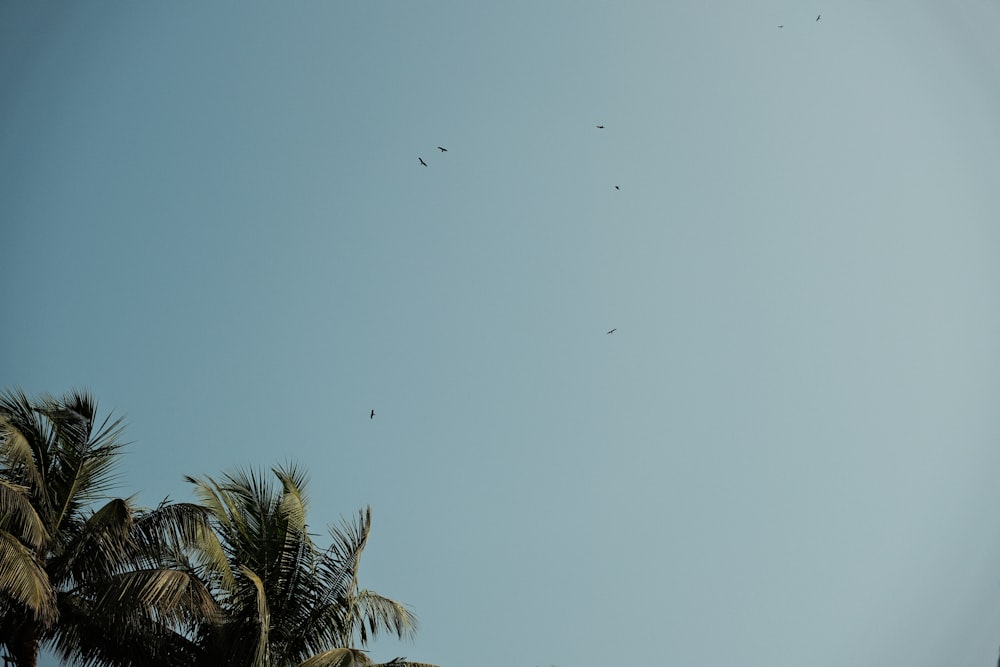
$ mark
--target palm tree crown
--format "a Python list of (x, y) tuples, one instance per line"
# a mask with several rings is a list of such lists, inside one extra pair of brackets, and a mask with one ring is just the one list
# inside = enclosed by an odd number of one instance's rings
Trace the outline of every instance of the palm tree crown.
[(186, 544), (212, 538), (204, 509), (192, 504), (163, 504), (152, 510), (140, 509), (131, 499), (109, 498), (121, 452), (122, 419), (98, 421), (96, 401), (86, 392), (74, 391), (60, 397), (46, 395), (34, 400), (18, 390), (0, 393), (0, 643), (17, 667), (34, 667), (40, 646), (48, 643), (63, 660), (75, 660), (82, 665), (183, 665), (190, 657), (191, 643), (175, 630), (194, 627), (215, 613), (215, 602), (193, 573), (172, 566)]
[(362, 646), (385, 630), (404, 638), (413, 636), (417, 619), (405, 605), (358, 587), (357, 576), (361, 553), (367, 543), (371, 522), (370, 507), (360, 512), (356, 521), (330, 527), (331, 545), (323, 550), (313, 542), (306, 525), (308, 503), (305, 474), (294, 466), (281, 466), (271, 469), (280, 487), (257, 471), (237, 469), (220, 479), (188, 477), (201, 504), (208, 508), (221, 543), (221, 551), (196, 553), (194, 560), (223, 609), (223, 622), (207, 626), (200, 639), (203, 651), (201, 664), (237, 667), (323, 667), (328, 665), (371, 664), (364, 654), (352, 648), (355, 638)]

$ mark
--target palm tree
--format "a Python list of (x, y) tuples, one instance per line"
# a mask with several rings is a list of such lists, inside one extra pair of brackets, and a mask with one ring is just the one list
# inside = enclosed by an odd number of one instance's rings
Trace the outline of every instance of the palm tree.
[(34, 401), (17, 389), (0, 393), (0, 645), (16, 667), (35, 667), (40, 646), (49, 646), (65, 661), (74, 660), (83, 666), (189, 665), (195, 645), (185, 634), (187, 628), (199, 627), (217, 612), (217, 605), (193, 571), (185, 568), (184, 552), (192, 543), (209, 552), (214, 539), (204, 508), (191, 504), (164, 504), (152, 509), (141, 509), (131, 499), (109, 498), (121, 452), (122, 419), (98, 421), (96, 401), (86, 392), (74, 391), (60, 397), (44, 395)]
[[(206, 624), (198, 639), (202, 652), (196, 665), (235, 667), (363, 667), (375, 664), (360, 650), (353, 647), (356, 639), (362, 647), (385, 630), (401, 638), (411, 637), (417, 628), (416, 618), (405, 605), (358, 586), (358, 570), (361, 553), (367, 543), (371, 522), (371, 508), (360, 511), (357, 520), (328, 528), (333, 544), (322, 550), (313, 541), (306, 522), (308, 503), (305, 474), (293, 465), (272, 468), (281, 490), (258, 471), (238, 469), (220, 479), (187, 477), (199, 502), (208, 509), (223, 549), (224, 559), (215, 554), (195, 553), (196, 568), (203, 574), (222, 609), (222, 622)], [(391, 664), (402, 667), (421, 665), (399, 658)]]

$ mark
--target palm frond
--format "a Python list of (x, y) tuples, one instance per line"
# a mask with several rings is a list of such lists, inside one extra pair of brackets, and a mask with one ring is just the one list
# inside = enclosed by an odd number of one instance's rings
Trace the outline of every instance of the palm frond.
[(155, 509), (141, 511), (136, 515), (132, 532), (132, 539), (137, 551), (137, 557), (149, 563), (160, 563), (165, 558), (180, 560), (194, 546), (203, 548), (211, 557), (224, 559), (218, 537), (212, 529), (209, 510), (201, 505), (190, 503), (171, 503), (164, 499)]
[(303, 662), (299, 663), (298, 667), (374, 667), (373, 663), (363, 651), (352, 648), (335, 648), (313, 656)]
[(200, 505), (207, 508), (215, 521), (219, 523), (227, 523), (230, 518), (228, 514), (226, 505), (221, 498), (219, 485), (212, 477), (198, 478), (187, 475), (183, 479), (194, 487), (193, 492)]
[(151, 615), (122, 615), (123, 609), (100, 604), (93, 598), (82, 597), (73, 593), (64, 593), (60, 595), (60, 621), (46, 643), (47, 648), (55, 653), (63, 663), (84, 667), (188, 667), (196, 662), (197, 647), (190, 637), (173, 631)]
[(366, 645), (368, 641), (376, 638), (382, 629), (393, 632), (399, 639), (412, 638), (417, 631), (418, 623), (416, 616), (405, 605), (401, 603), (368, 590), (362, 590), (357, 593), (354, 602), (357, 609), (355, 621), (361, 644)]
[(235, 533), (230, 539), (232, 547), (250, 547), (255, 548), (261, 546), (268, 518), (273, 513), (278, 501), (270, 485), (253, 469), (236, 468), (235, 470), (224, 475), (222, 483), (217, 486), (220, 497), (225, 504), (227, 513)]
[(119, 453), (124, 444), (119, 440), (124, 428), (122, 417), (112, 420), (110, 414), (95, 431), (97, 403), (87, 392), (75, 391), (58, 398), (47, 396), (36, 410), (49, 419), (55, 436), (52, 449), (52, 463), (47, 473), (46, 485), (53, 508), (52, 527), (59, 527), (84, 504), (101, 498), (117, 484), (116, 470), (120, 461)]
[(240, 569), (241, 574), (251, 581), (255, 589), (257, 617), (254, 624), (257, 629), (258, 641), (254, 652), (253, 667), (265, 667), (268, 663), (269, 634), (271, 623), (270, 613), (267, 602), (266, 592), (263, 581), (258, 575), (244, 565)]
[(334, 564), (329, 570), (333, 574), (343, 578), (343, 583), (351, 592), (357, 588), (357, 576), (361, 555), (367, 543), (371, 528), (371, 509), (369, 505), (363, 510), (359, 510), (357, 523), (351, 523), (342, 517), (340, 526), (329, 526), (328, 531), (333, 541), (326, 552), (325, 565)]
[[(12, 480), (25, 485), (32, 489), (38, 489), (44, 486), (45, 475), (51, 432), (46, 422), (40, 418), (28, 396), (23, 391), (12, 389), (0, 393), (0, 462), (4, 466), (6, 475)], [(36, 502), (42, 503), (41, 511), (47, 511), (47, 498), (43, 495), (34, 498)]]
[(49, 536), (43, 521), (32, 504), (29, 495), (30, 489), (26, 486), (15, 484), (0, 478), (0, 529), (11, 529), (29, 547), (37, 550), (47, 541)]
[[(371, 531), (371, 507), (360, 509), (355, 519), (344, 519), (329, 528), (332, 543), (325, 549), (317, 548), (307, 528), (306, 474), (293, 465), (272, 467), (273, 479), (254, 469), (236, 469), (217, 479), (187, 477), (199, 501), (204, 504), (218, 535), (222, 551), (236, 577), (231, 587), (222, 587), (216, 577), (209, 582), (223, 611), (223, 621), (199, 633), (203, 660), (220, 665), (298, 665), (302, 667), (373, 667), (373, 663), (360, 650), (350, 648), (357, 638), (363, 646), (384, 632), (403, 638), (413, 637), (418, 619), (405, 605), (358, 586), (359, 563)], [(434, 667), (399, 659), (390, 667)], [(282, 485), (276, 490), (274, 478)]]
[(283, 491), (281, 499), (280, 508), (282, 514), (296, 530), (304, 532), (306, 528), (306, 516), (308, 505), (308, 498), (305, 492), (307, 480), (304, 472), (291, 465), (272, 468), (273, 472), (282, 484)]
[(404, 657), (398, 657), (384, 663), (377, 663), (372, 667), (437, 667), (439, 666), (428, 663), (417, 662), (408, 660)]
[(126, 572), (101, 582), (97, 599), (99, 608), (110, 614), (123, 618), (133, 618), (137, 613), (144, 616), (151, 613), (155, 617), (172, 626), (185, 626), (194, 621), (202, 620), (211, 623), (221, 619), (219, 606), (203, 583), (193, 574), (173, 569), (152, 569)]
[[(188, 667), (196, 662), (199, 648), (192, 640), (218, 619), (219, 607), (209, 586), (226, 579), (221, 576), (200, 577), (227, 560), (206, 509), (192, 504), (173, 506), (165, 501), (153, 510), (138, 509), (130, 498), (108, 498), (107, 493), (116, 484), (119, 457), (122, 447), (123, 419), (111, 416), (99, 418), (96, 400), (88, 393), (75, 390), (61, 396), (43, 395), (32, 400), (19, 390), (0, 391), (0, 643), (10, 636), (11, 622), (30, 628), (30, 632), (66, 660), (82, 666), (127, 667)], [(201, 566), (189, 563), (191, 553), (201, 553)], [(106, 501), (92, 510), (94, 501)]]
[(72, 531), (66, 531), (63, 538), (65, 542), (64, 547), (59, 554), (50, 559), (48, 569), (57, 581), (70, 576), (78, 582), (96, 581), (122, 571), (130, 562), (130, 531), (133, 520), (133, 509), (127, 499), (113, 499), (88, 516), (83, 514)]
[(38, 621), (44, 623), (52, 622), (56, 616), (55, 600), (48, 575), (35, 558), (33, 553), (20, 542), (17, 537), (5, 531), (0, 531), (0, 590), (26, 609)]
[(194, 486), (193, 492), (200, 504), (208, 509), (210, 519), (218, 533), (212, 530), (212, 536), (206, 535), (193, 543), (196, 561), (208, 570), (210, 576), (217, 578), (219, 586), (231, 594), (236, 588), (236, 577), (229, 559), (228, 546), (239, 540), (237, 536), (242, 532), (236, 523), (241, 520), (238, 510), (225, 495), (220, 485), (210, 476), (203, 479), (185, 475), (185, 480)]

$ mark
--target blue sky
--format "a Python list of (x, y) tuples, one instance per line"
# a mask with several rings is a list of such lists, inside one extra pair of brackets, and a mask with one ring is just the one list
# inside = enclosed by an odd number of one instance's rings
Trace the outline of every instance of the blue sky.
[(423, 625), (413, 645), (381, 640), (371, 648), (376, 660), (402, 655), (448, 667), (586, 667), (629, 661), (712, 667), (726, 662), (775, 667), (908, 664), (957, 667), (994, 664), (1000, 639), (1000, 353), (1000, 157), (1000, 7), (995, 2), (763, 3), (554, 2), (33, 3), (0, 1), (0, 215), (5, 317), (0, 338), (0, 383), (36, 393), (85, 387), (129, 423), (122, 491), (147, 501), (191, 499), (181, 477), (295, 460), (311, 470), (313, 524), (333, 523), (371, 503), (374, 523), (361, 584), (411, 604)]

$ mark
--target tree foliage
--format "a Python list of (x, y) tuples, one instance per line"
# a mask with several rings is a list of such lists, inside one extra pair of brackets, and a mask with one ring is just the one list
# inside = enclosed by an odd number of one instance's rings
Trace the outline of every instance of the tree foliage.
[[(16, 389), (0, 393), (0, 646), (16, 667), (35, 667), (40, 646), (51, 648), (61, 660), (85, 667), (378, 667), (361, 648), (383, 633), (412, 638), (418, 622), (406, 605), (358, 586), (358, 569), (371, 529), (370, 507), (329, 528), (330, 545), (321, 549), (309, 533), (307, 482), (304, 472), (294, 465), (274, 467), (269, 474), (239, 468), (216, 479), (188, 477), (198, 503), (163, 503), (152, 509), (138, 507), (132, 498), (112, 497), (122, 446), (123, 420), (98, 417), (96, 400), (84, 391), (31, 398)], [(396, 657), (386, 667), (434, 667)]]
[(332, 543), (324, 550), (313, 541), (306, 521), (308, 509), (307, 480), (301, 468), (291, 465), (272, 468), (273, 480), (254, 470), (237, 469), (219, 479), (187, 477), (199, 502), (209, 510), (222, 550), (213, 552), (195, 551), (194, 561), (223, 609), (223, 622), (207, 626), (199, 639), (204, 652), (200, 664), (239, 667), (321, 667), (327, 665), (371, 665), (364, 653), (353, 648), (356, 640), (362, 647), (384, 631), (402, 638), (411, 637), (418, 626), (414, 615), (405, 605), (358, 586), (358, 568), (371, 528), (371, 508), (359, 512), (356, 520), (328, 528)]
[(40, 645), (50, 645), (62, 659), (85, 665), (187, 665), (193, 645), (183, 637), (183, 628), (217, 615), (218, 609), (208, 590), (192, 571), (177, 567), (186, 544), (211, 536), (205, 509), (193, 504), (163, 504), (153, 509), (139, 508), (132, 500), (108, 496), (116, 482), (123, 426), (122, 419), (98, 418), (96, 401), (86, 392), (74, 391), (59, 397), (46, 395), (33, 399), (17, 390), (0, 393), (0, 643), (18, 667), (35, 666)]

